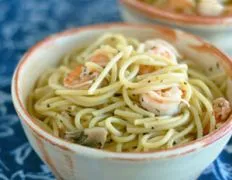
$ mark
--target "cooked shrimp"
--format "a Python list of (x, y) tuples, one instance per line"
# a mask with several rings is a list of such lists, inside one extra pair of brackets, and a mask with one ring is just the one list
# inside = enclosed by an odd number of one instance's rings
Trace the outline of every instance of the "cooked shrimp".
[(109, 61), (109, 56), (105, 53), (107, 52), (102, 51), (98, 51), (94, 54), (92, 54), (94, 55), (90, 57), (89, 61), (93, 62), (103, 67), (105, 67)]
[(99, 72), (96, 71), (92, 69), (89, 69), (83, 65), (78, 65), (74, 70), (65, 77), (63, 82), (64, 86), (68, 88), (85, 89), (89, 87), (92, 83), (95, 78), (99, 75)]
[[(177, 57), (180, 57), (179, 53), (177, 51), (172, 45), (165, 41), (160, 39), (156, 39), (154, 40), (150, 40), (145, 42), (145, 51), (149, 51), (148, 52), (156, 55), (157, 56), (164, 57), (168, 59), (175, 64), (177, 64)], [(154, 67), (146, 65), (141, 65), (140, 67), (139, 74), (145, 74), (150, 73), (156, 70)]]
[[(231, 110), (231, 106), (229, 102), (229, 100), (228, 102), (225, 98), (221, 97), (219, 98), (218, 98), (214, 100), (213, 101), (213, 113), (215, 117), (216, 121), (216, 125), (218, 125), (222, 123), (227, 120), (227, 119), (230, 114), (232, 109)], [(208, 123), (205, 127), (204, 129), (204, 133), (205, 135), (209, 133), (210, 131), (210, 124)]]
[[(173, 115), (179, 112), (179, 106), (182, 100), (182, 94), (183, 94), (179, 87), (175, 86), (173, 87), (168, 89), (157, 91), (151, 91), (147, 93), (143, 94), (140, 95), (140, 102), (143, 108), (147, 109), (148, 111), (152, 112), (157, 115)], [(158, 39), (154, 39), (156, 40), (150, 40), (145, 42), (145, 50), (158, 56), (167, 58), (168, 59), (175, 64), (177, 64), (177, 57), (181, 57), (177, 51), (172, 45), (165, 41)], [(142, 74), (150, 73), (156, 70), (154, 67), (146, 65), (141, 65), (140, 68), (139, 73)]]
[(180, 109), (180, 107), (179, 106), (182, 100), (182, 91), (176, 86), (173, 87), (165, 90), (157, 91), (152, 91), (141, 95), (140, 98), (140, 102), (143, 108), (147, 109), (148, 111), (152, 112), (157, 115), (173, 115), (178, 113)]
[[(88, 68), (86, 66), (82, 65), (78, 65), (74, 70), (65, 77), (63, 82), (64, 86), (68, 88), (83, 89), (87, 89), (92, 84), (94, 79), (100, 74), (97, 70)], [(100, 51), (99, 51), (90, 57), (89, 61), (91, 61), (103, 67), (108, 63), (109, 59), (109, 58), (104, 52)]]
[(197, 6), (197, 10), (200, 15), (209, 16), (217, 16), (221, 14), (224, 10), (224, 6), (217, 0), (200, 0), (200, 1)]
[(171, 44), (166, 41), (160, 39), (156, 39), (154, 40), (150, 40), (145, 42), (145, 50), (146, 50), (158, 56), (164, 57), (170, 60), (174, 63), (176, 64), (177, 62), (177, 57), (180, 57), (179, 53), (177, 51)]
[(216, 99), (213, 101), (213, 109), (215, 118), (217, 122), (217, 123), (225, 121), (228, 117), (231, 112), (231, 108), (230, 104), (225, 98), (221, 97)]

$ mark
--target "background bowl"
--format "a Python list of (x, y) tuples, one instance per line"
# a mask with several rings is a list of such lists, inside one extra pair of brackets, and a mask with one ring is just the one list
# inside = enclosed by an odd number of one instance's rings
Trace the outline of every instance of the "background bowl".
[(137, 0), (120, 0), (120, 8), (122, 17), (126, 22), (137, 23), (148, 23), (165, 25), (171, 27), (179, 28), (192, 33), (198, 35), (202, 37), (221, 48), (231, 55), (232, 55), (232, 48), (231, 44), (232, 40), (232, 16), (222, 17), (210, 17), (194, 15), (179, 14), (166, 11), (144, 3), (140, 2)]
[(140, 179), (152, 180), (156, 179), (163, 180), (191, 180), (196, 179), (205, 168), (216, 158), (230, 138), (232, 130), (232, 119), (231, 117), (218, 129), (209, 135), (188, 144), (167, 150), (145, 153), (122, 153), (108, 152), (90, 148), (67, 142), (52, 135), (40, 128), (37, 121), (31, 118), (26, 109), (26, 100), (29, 93), (32, 89), (35, 82), (44, 70), (50, 67), (54, 67), (58, 62), (62, 56), (75, 47), (81, 47), (92, 42), (100, 35), (107, 32), (116, 32), (143, 40), (150, 38), (162, 38), (173, 44), (185, 56), (194, 61), (208, 72), (209, 67), (215, 66), (216, 62), (220, 63), (230, 77), (232, 77), (232, 63), (230, 59), (219, 50), (195, 36), (180, 31), (162, 27), (150, 25), (145, 25), (108, 24), (104, 25), (92, 26), (76, 29), (72, 29), (59, 34), (54, 35), (40, 42), (29, 50), (21, 60), (15, 72), (12, 83), (12, 95), (14, 104), (29, 142), (37, 153), (50, 168), (58, 180), (73, 180), (77, 179), (82, 180), (119, 180), (142, 180)]

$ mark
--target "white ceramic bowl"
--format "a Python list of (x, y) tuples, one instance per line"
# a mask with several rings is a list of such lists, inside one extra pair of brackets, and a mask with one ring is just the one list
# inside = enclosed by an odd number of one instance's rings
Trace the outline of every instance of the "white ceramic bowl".
[(154, 38), (162, 38), (167, 40), (178, 48), (179, 51), (194, 61), (207, 70), (218, 61), (225, 69), (228, 73), (228, 76), (232, 76), (232, 63), (230, 59), (219, 50), (195, 36), (179, 31), (157, 26), (147, 25), (106, 24), (102, 25), (92, 26), (69, 30), (52, 36), (40, 42), (29, 50), (21, 60), (15, 72), (12, 83), (12, 95), (14, 104), (29, 142), (41, 158), (50, 168), (58, 180), (142, 180), (152, 180), (156, 179), (161, 180), (191, 180), (196, 179), (205, 168), (216, 158), (230, 138), (232, 130), (232, 118), (230, 118), (218, 129), (209, 135), (198, 140), (185, 145), (167, 150), (145, 153), (122, 153), (108, 152), (90, 148), (67, 142), (48, 133), (39, 127), (35, 119), (31, 118), (26, 109), (26, 99), (36, 80), (44, 70), (57, 64), (60, 58), (74, 47), (81, 47), (92, 42), (100, 35), (107, 32), (115, 32), (141, 39)]
[(122, 17), (126, 22), (135, 23), (148, 23), (165, 25), (171, 27), (175, 27), (192, 33), (200, 36), (208, 40), (212, 43), (216, 45), (224, 50), (232, 56), (232, 48), (231, 44), (232, 40), (232, 16), (222, 17), (208, 17), (196, 15), (192, 15), (180, 14), (165, 11), (154, 6), (149, 5), (138, 1), (139, 0), (120, 0), (120, 8)]

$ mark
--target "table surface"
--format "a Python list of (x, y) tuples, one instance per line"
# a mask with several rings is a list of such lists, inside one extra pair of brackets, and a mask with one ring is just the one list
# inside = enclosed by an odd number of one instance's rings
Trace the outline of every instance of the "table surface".
[[(27, 49), (40, 40), (49, 35), (73, 27), (78, 27), (90, 24), (113, 22), (121, 20), (116, 0), (0, 0), (0, 180), (53, 180), (54, 178), (50, 171), (38, 157), (32, 149), (27, 140), (24, 134), (18, 118), (13, 107), (11, 98), (10, 89), (12, 74), (19, 60)], [(232, 180), (232, 139), (219, 157), (204, 171), (199, 180)]]

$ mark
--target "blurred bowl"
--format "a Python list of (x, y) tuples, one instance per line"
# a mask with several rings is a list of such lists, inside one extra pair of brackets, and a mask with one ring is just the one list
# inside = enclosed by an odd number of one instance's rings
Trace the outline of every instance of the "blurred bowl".
[(194, 61), (208, 72), (209, 67), (215, 66), (218, 61), (229, 76), (232, 77), (232, 62), (228, 57), (215, 47), (203, 41), (199, 38), (181, 31), (158, 26), (150, 25), (106, 24), (73, 29), (49, 37), (38, 43), (27, 52), (22, 58), (15, 71), (12, 83), (12, 95), (15, 108), (18, 114), (27, 137), (31, 145), (44, 162), (48, 165), (58, 180), (94, 180), (139, 180), (143, 179), (148, 180), (152, 180), (156, 179), (163, 180), (192, 180), (197, 178), (201, 173), (219, 154), (230, 138), (232, 131), (232, 117), (229, 118), (221, 127), (210, 134), (200, 139), (184, 145), (165, 150), (143, 153), (120, 153), (104, 151), (70, 143), (54, 136), (48, 133), (40, 127), (37, 121), (30, 116), (27, 110), (26, 105), (27, 98), (35, 83), (38, 78), (47, 68), (56, 66), (61, 57), (75, 47), (82, 47), (89, 44), (102, 34), (108, 32), (120, 33), (143, 40), (150, 38), (163, 38), (171, 43), (183, 54), (190, 59)]
[(146, 4), (137, 0), (120, 0), (120, 8), (122, 17), (126, 22), (135, 23), (148, 23), (164, 25), (174, 28), (178, 28), (192, 33), (198, 35), (202, 37), (221, 48), (231, 55), (232, 55), (232, 48), (231, 44), (232, 40), (232, 16), (228, 16), (222, 17), (221, 16), (215, 17), (209, 17), (205, 16), (193, 15), (179, 14), (165, 11), (157, 7)]

